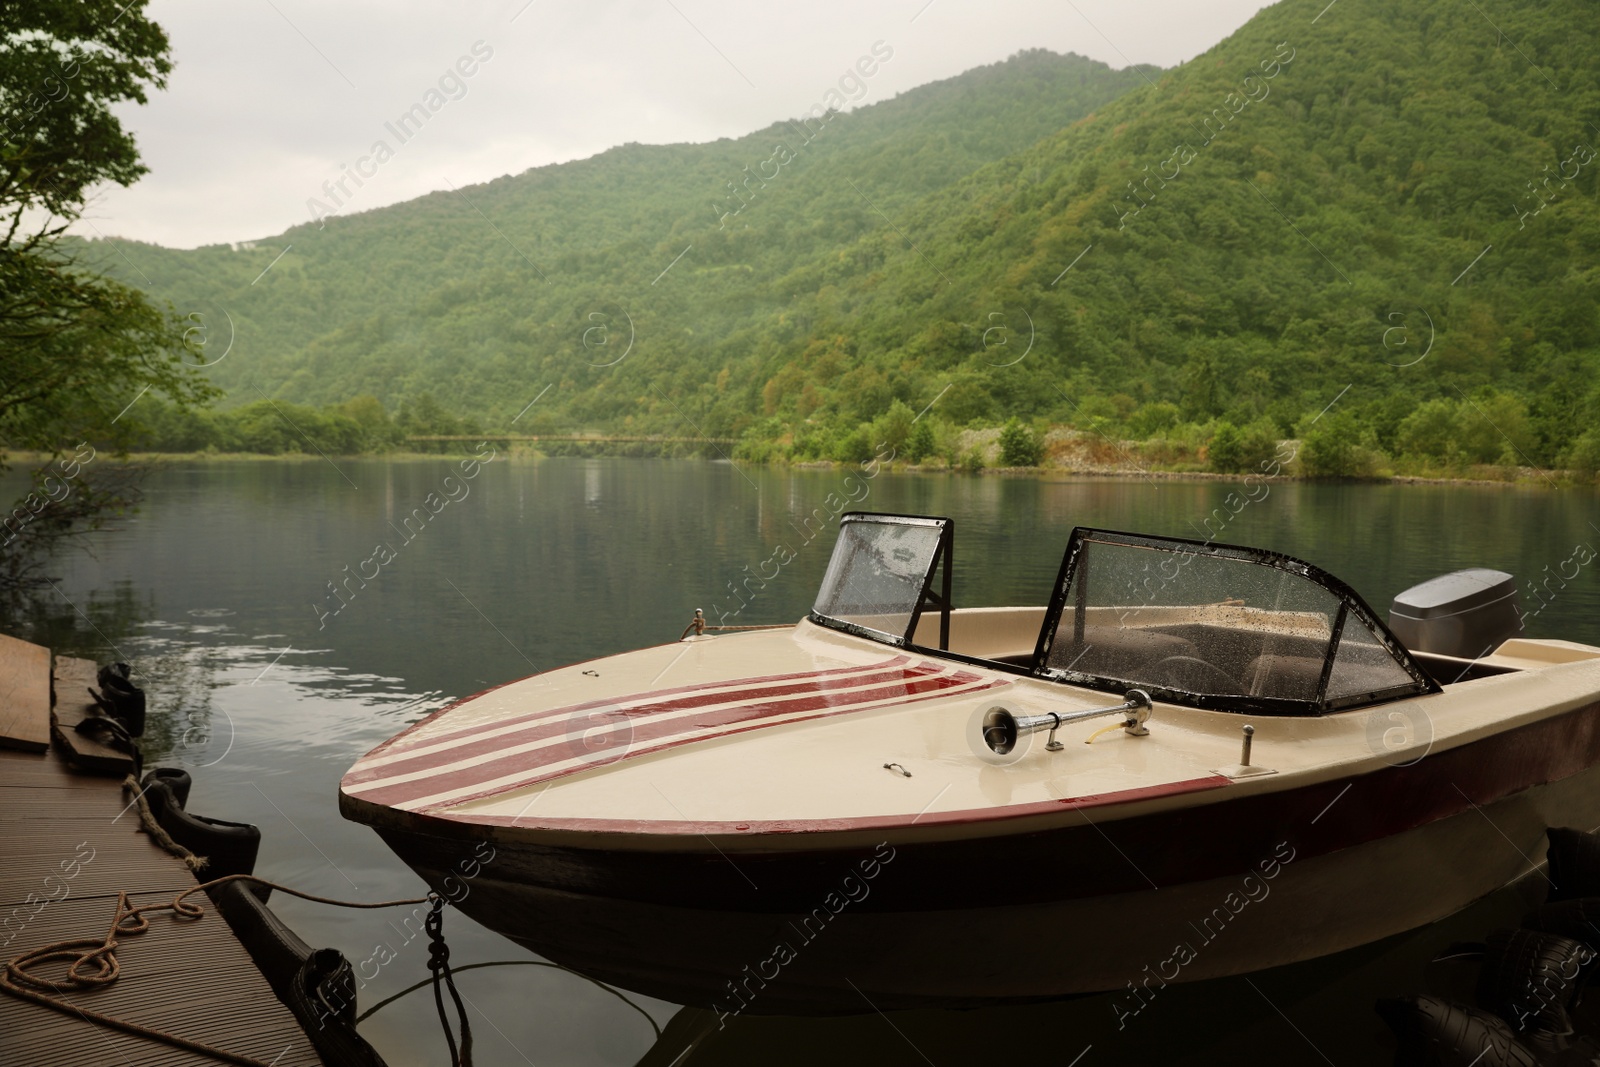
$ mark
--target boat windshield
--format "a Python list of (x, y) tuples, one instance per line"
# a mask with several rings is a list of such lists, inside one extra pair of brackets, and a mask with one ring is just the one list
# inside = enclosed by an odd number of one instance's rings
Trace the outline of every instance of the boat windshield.
[(1315, 714), (1438, 690), (1437, 684), (1423, 671), (1359, 596), (1337, 579), (1302, 561), (1270, 552), (1184, 540), (1080, 529), (1073, 533), (1036, 650), (1033, 674), (1115, 693), (1142, 687), (1158, 698), (1199, 707), (1278, 714)]
[[(900, 645), (906, 644), (915, 629), (925, 602), (942, 606), (942, 647), (948, 646), (949, 566), (952, 525), (949, 519), (857, 513), (841, 515), (840, 534), (812, 612), (814, 621)], [(945, 561), (942, 593), (933, 592), (934, 571), (941, 559)]]

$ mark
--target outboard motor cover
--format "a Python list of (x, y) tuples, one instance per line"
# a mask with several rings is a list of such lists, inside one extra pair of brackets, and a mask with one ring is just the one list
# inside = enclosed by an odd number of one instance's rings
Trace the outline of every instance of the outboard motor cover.
[(1410, 651), (1471, 659), (1487, 654), (1502, 642), (1523, 632), (1514, 576), (1497, 570), (1476, 568), (1457, 571), (1430, 579), (1397, 595), (1392, 601), (1388, 626)]

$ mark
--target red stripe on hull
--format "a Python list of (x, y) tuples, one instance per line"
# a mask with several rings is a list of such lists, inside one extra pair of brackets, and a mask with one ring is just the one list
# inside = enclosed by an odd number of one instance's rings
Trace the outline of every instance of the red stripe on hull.
[[(447, 766), (469, 758), (568, 733), (586, 737), (603, 726), (624, 724), (636, 719), (725, 703), (747, 702), (753, 699), (800, 695), (918, 679), (934, 674), (939, 669), (926, 664), (840, 678), (718, 692), (686, 694), (670, 699), (660, 699), (651, 693), (615, 700), (568, 706), (511, 721), (541, 720), (525, 724), (522, 729), (477, 740), (465, 740), (451, 746), (379, 766), (354, 769), (345, 776), (344, 785), (354, 785)], [(497, 728), (512, 724), (508, 721), (493, 724)], [(575, 730), (572, 716), (581, 716)], [(427, 745), (437, 743), (440, 739), (429, 738)]]
[[(580, 768), (544, 775), (526, 784), (537, 784), (541, 781), (616, 762), (626, 758), (648, 754), (708, 739), (707, 736), (691, 736), (674, 739), (661, 744), (631, 750), (623, 755), (587, 764)], [(720, 738), (778, 725), (805, 722), (858, 711), (858, 707), (844, 707), (818, 714), (787, 719), (780, 723), (761, 722), (721, 732), (712, 736)], [(443, 809), (471, 800), (523, 787), (523, 785), (499, 787), (465, 798), (460, 798), (419, 810), (428, 813), (438, 813)], [(1009, 681), (995, 680), (965, 691), (962, 696), (1008, 685)], [(900, 703), (907, 704), (945, 697), (947, 693), (935, 692), (905, 699)]]
[[(713, 737), (719, 738), (778, 725), (810, 721), (854, 712), (861, 709), (857, 706), (846, 706), (817, 714), (788, 719), (778, 722), (760, 722), (710, 735), (682, 737), (659, 744), (627, 751), (614, 757), (590, 762), (578, 768), (541, 775), (525, 783), (497, 787), (420, 810), (431, 812), (483, 797), (498, 794), (513, 789), (620, 761), (624, 759), (661, 751)], [(909, 704), (932, 699), (940, 699), (950, 694), (944, 692), (934, 692), (902, 699), (900, 704)], [(967, 690), (962, 695), (979, 692), (1012, 684), (1004, 680), (995, 680)]]
[[(981, 676), (965, 672), (936, 677), (841, 694), (822, 693), (725, 709), (704, 715), (663, 720), (659, 719), (606, 732), (599, 738), (580, 737), (566, 745), (553, 745), (447, 773), (354, 794), (364, 801), (397, 806), (441, 793), (482, 785), (517, 772), (535, 772), (552, 764), (573, 760), (620, 741), (621, 753), (586, 760), (581, 766), (557, 772), (525, 774), (517, 780), (450, 800), (451, 804), (528, 786), (544, 780), (611, 763), (646, 751), (634, 748), (635, 742), (661, 739), (699, 728), (712, 728), (828, 708), (839, 714), (876, 701), (910, 702), (921, 694), (943, 695), (944, 691), (980, 682)], [(738, 731), (719, 731), (690, 736), (683, 741), (705, 740)]]
[[(635, 696), (657, 699), (674, 695), (735, 686), (752, 686), (810, 678), (824, 678), (856, 672), (893, 668), (909, 662), (909, 656), (899, 655), (879, 662), (826, 670), (732, 679), (719, 682), (709, 682), (650, 691)], [(605, 707), (617, 703), (619, 698), (615, 697), (572, 705), (550, 712), (536, 712), (440, 734), (415, 743), (426, 744), (466, 737), (491, 729), (539, 719), (553, 713), (567, 713)], [(395, 748), (406, 748), (409, 735), (448, 712), (484, 695), (535, 676), (502, 683), (452, 703), (432, 713), (372, 750), (363, 759), (375, 757)]]

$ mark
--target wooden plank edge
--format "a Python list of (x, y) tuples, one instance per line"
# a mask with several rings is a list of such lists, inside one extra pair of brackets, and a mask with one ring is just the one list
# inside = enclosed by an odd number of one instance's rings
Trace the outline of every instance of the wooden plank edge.
[[(50, 741), (48, 710), (51, 700), (52, 654), (50, 649), (0, 633), (0, 675), (9, 683), (0, 698), (0, 747), (32, 753), (42, 753), (48, 750)], [(40, 695), (44, 700), (44, 707), (37, 706)], [(36, 676), (42, 665), (43, 678)], [(18, 705), (27, 710), (18, 712)]]
[(109, 775), (125, 776), (134, 772), (134, 761), (130, 755), (77, 732), (72, 725), (64, 725), (56, 712), (52, 709), (51, 716), (52, 735), (66, 758), (74, 769)]

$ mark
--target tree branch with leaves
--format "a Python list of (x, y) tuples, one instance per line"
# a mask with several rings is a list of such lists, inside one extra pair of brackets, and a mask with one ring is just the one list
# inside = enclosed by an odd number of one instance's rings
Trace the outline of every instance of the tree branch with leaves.
[[(97, 187), (109, 181), (128, 187), (146, 172), (132, 137), (115, 114), (117, 104), (147, 102), (149, 91), (164, 88), (172, 67), (168, 36), (146, 16), (144, 0), (35, 0), (0, 6), (0, 226), (6, 235), (0, 241), (0, 447), (45, 452), (55, 459), (87, 442), (116, 447), (122, 413), (146, 391), (156, 391), (181, 408), (206, 404), (219, 393), (186, 357), (183, 322), (170, 307), (157, 306), (143, 293), (85, 268), (60, 241)], [(91, 473), (74, 473), (79, 489), (32, 509), (38, 490), (18, 502), (29, 509), (28, 527), (36, 536), (12, 536), (0, 545), (0, 585), (15, 584), (36, 573), (39, 554), (102, 524), (105, 518), (137, 502), (137, 484), (101, 464)]]

